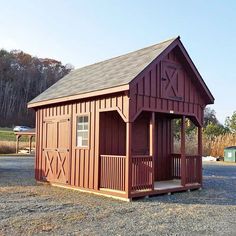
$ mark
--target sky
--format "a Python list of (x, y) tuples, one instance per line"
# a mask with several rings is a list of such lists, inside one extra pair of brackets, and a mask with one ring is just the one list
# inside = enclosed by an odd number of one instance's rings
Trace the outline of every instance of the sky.
[(226, 116), (231, 116), (236, 109), (236, 16), (236, 1), (232, 0), (223, 1), (217, 0), (199, 0), (195, 1), (183, 0), (118, 0), (38, 0), (0, 0), (1, 11), (0, 18), (0, 47), (8, 50), (17, 49), (22, 50), (34, 56), (57, 59), (63, 63), (70, 63), (76, 68), (103, 60), (145, 47), (173, 37), (180, 36), (182, 41), (195, 64), (215, 98), (215, 104), (211, 106), (216, 112), (217, 117), (223, 124)]

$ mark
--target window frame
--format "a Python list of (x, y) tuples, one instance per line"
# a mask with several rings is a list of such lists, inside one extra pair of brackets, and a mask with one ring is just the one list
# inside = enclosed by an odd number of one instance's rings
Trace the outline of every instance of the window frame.
[[(76, 129), (75, 133), (76, 131), (75, 145), (76, 149), (90, 149), (90, 113), (79, 113), (81, 114), (77, 114), (76, 117), (75, 122), (76, 120)], [(88, 142), (87, 146), (78, 146), (77, 139), (78, 141), (78, 119), (81, 117), (88, 117)]]

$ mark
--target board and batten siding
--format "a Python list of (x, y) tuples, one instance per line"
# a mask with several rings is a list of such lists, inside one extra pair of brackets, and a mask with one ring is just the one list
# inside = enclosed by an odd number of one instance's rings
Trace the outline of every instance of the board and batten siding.
[[(142, 110), (159, 112), (164, 113), (169, 113), (182, 114), (193, 117), (197, 122), (197, 123), (202, 125), (203, 121), (203, 115), (205, 104), (202, 93), (197, 84), (196, 79), (190, 72), (188, 72), (182, 61), (178, 57), (174, 49), (162, 60), (158, 62), (154, 61), (131, 82), (130, 87), (130, 112), (131, 120), (135, 120)], [(171, 83), (168, 82), (170, 78)]]
[[(183, 189), (186, 189), (185, 183), (194, 183), (198, 181), (200, 187), (202, 178), (201, 169), (201, 127), (203, 123), (203, 113), (206, 104), (213, 103), (214, 99), (201, 77), (182, 46), (181, 42), (175, 41), (168, 47), (155, 59), (140, 72), (132, 81), (128, 80), (121, 86), (53, 100), (43, 101), (36, 104), (36, 147), (35, 176), (36, 180), (65, 185), (86, 189), (96, 192), (128, 198), (135, 196), (146, 196), (145, 190), (152, 194), (156, 193), (154, 187), (154, 181), (169, 180), (182, 177)], [(190, 118), (198, 127), (199, 141), (198, 150), (199, 156), (186, 156), (184, 138), (181, 143), (181, 154), (173, 153), (172, 119), (182, 117), (181, 136), (185, 138), (185, 117)], [(77, 117), (88, 115), (89, 132), (88, 147), (77, 147)], [(162, 193), (166, 190), (162, 190), (158, 193)]]
[(99, 139), (100, 143), (99, 144), (100, 154), (103, 155), (114, 155), (125, 156), (126, 154), (126, 124), (124, 121), (116, 111), (111, 111), (109, 112), (101, 112), (100, 115), (100, 135)]
[(154, 177), (155, 181), (171, 180), (172, 179), (171, 166), (171, 160), (170, 155), (172, 152), (172, 138), (171, 123), (171, 119), (167, 117), (164, 116), (166, 115), (158, 116), (157, 114), (156, 119), (156, 148), (157, 146), (156, 151), (154, 154), (154, 164), (155, 172), (154, 170), (155, 175)]
[[(128, 105), (129, 99), (126, 93), (124, 92), (101, 97), (86, 99), (69, 103), (38, 108), (36, 111), (36, 122), (37, 142), (35, 168), (36, 169), (35, 174), (36, 180), (43, 180), (71, 185), (72, 186), (97, 190), (99, 187), (99, 147), (99, 131), (99, 120), (99, 113), (105, 111), (116, 111), (122, 118), (125, 123), (128, 119)], [(89, 147), (77, 147), (76, 142), (76, 120), (79, 115), (89, 115)], [(68, 127), (66, 122), (65, 118), (68, 122)]]

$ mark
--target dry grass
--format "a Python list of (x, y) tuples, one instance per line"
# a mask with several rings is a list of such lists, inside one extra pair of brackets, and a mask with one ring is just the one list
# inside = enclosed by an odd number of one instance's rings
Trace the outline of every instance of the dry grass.
[[(228, 146), (236, 146), (236, 134), (224, 134), (226, 135), (221, 135), (210, 139), (204, 135), (203, 136), (203, 155), (206, 156), (223, 157), (224, 155), (224, 148)], [(186, 153), (189, 154), (193, 154), (191, 155), (197, 154), (197, 134), (192, 134), (194, 135), (186, 136)], [(15, 153), (16, 149), (16, 145), (15, 141), (1, 141), (0, 139), (0, 154), (11, 154)], [(180, 140), (175, 140), (174, 143), (174, 152), (176, 153), (180, 153)], [(28, 147), (28, 142), (20, 142), (20, 149), (23, 149)]]
[(14, 141), (0, 141), (0, 154), (6, 154), (15, 153), (16, 149), (16, 145)]
[[(12, 154), (16, 152), (16, 142), (14, 141), (1, 141), (0, 139), (0, 154)], [(28, 147), (28, 142), (20, 142), (20, 149), (24, 149), (24, 148)]]
[(219, 156), (223, 157), (224, 155), (224, 148), (230, 146), (236, 146), (236, 134), (224, 134), (226, 135), (221, 135), (214, 138), (212, 140), (208, 139), (205, 140), (204, 145), (209, 151), (209, 155), (217, 157)]
[[(186, 136), (186, 154), (193, 155), (197, 155), (197, 150), (198, 152), (197, 146), (198, 148), (197, 143), (197, 137), (196, 135), (192, 135), (190, 136)], [(181, 153), (180, 149), (181, 147), (181, 140), (179, 139), (175, 139), (174, 142), (174, 153)]]
[[(203, 136), (203, 156), (207, 156), (222, 157), (224, 156), (224, 148), (230, 146), (236, 146), (236, 134), (224, 134), (226, 135), (215, 136), (217, 137), (210, 138), (204, 135)], [(186, 136), (186, 153), (189, 154), (197, 154), (197, 135), (193, 135), (189, 136)], [(176, 153), (180, 153), (180, 140), (175, 140), (174, 143), (174, 152)]]

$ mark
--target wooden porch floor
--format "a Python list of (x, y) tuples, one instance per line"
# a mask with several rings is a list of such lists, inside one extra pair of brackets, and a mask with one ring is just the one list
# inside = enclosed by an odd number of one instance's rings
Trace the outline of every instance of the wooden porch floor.
[(141, 197), (145, 196), (149, 196), (167, 193), (171, 193), (189, 190), (192, 189), (197, 189), (201, 188), (201, 184), (197, 183), (186, 184), (186, 186), (182, 186), (181, 184), (181, 180), (177, 179), (173, 179), (175, 180), (161, 181), (155, 181), (154, 184), (154, 190), (137, 190), (131, 193), (131, 198)]
[(154, 190), (160, 190), (171, 189), (178, 188), (182, 187), (181, 182), (181, 180), (177, 179), (172, 179), (174, 180), (160, 181), (156, 181), (154, 184)]

